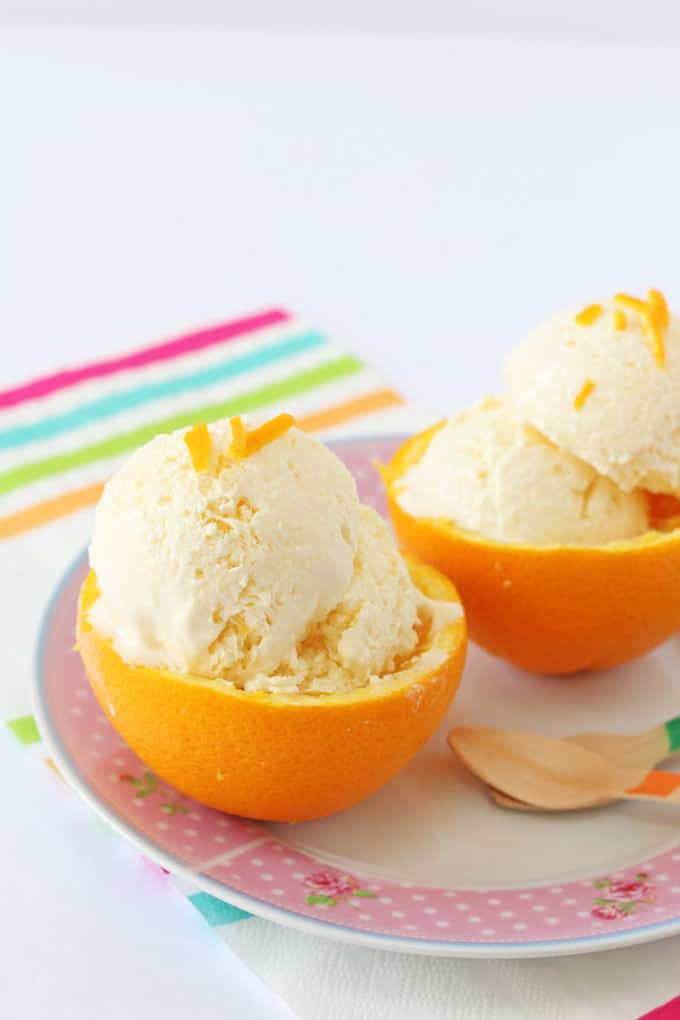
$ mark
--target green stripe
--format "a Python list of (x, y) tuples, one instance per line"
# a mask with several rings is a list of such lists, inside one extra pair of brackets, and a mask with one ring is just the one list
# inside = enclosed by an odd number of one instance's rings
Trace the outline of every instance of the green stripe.
[(41, 742), (41, 737), (35, 719), (32, 715), (28, 715), (7, 721), (7, 725), (21, 743), (27, 746)]
[(212, 422), (221, 418), (246, 413), (295, 396), (314, 388), (362, 370), (363, 364), (354, 356), (343, 356), (307, 371), (296, 374), (222, 402), (200, 407), (158, 420), (131, 431), (72, 451), (22, 465), (0, 474), (0, 494), (5, 494), (23, 486), (72, 469), (81, 467), (134, 450), (160, 433), (170, 432), (193, 424), (197, 421)]
[(668, 721), (664, 724), (669, 743), (669, 752), (680, 750), (680, 715)]

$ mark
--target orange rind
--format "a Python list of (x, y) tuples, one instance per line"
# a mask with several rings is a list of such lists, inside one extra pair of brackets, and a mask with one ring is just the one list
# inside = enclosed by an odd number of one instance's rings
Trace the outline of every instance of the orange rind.
[[(88, 677), (103, 711), (130, 747), (158, 776), (191, 798), (229, 813), (265, 820), (300, 821), (332, 814), (365, 799), (392, 778), (432, 735), (442, 719), (458, 687), (465, 661), (467, 635), (464, 615), (423, 635), (413, 656), (389, 676), (346, 694), (286, 694), (244, 691), (222, 681), (126, 664), (108, 641), (91, 627), (87, 614), (98, 595), (96, 576), (91, 573), (82, 586), (78, 614), (78, 648)], [(461, 602), (453, 584), (432, 568), (407, 557), (410, 576), (421, 592), (432, 599)]]
[(657, 506), (652, 496), (649, 507), (659, 513), (653, 529), (634, 539), (597, 546), (540, 546), (500, 542), (460, 528), (449, 520), (414, 517), (401, 508), (398, 497), (402, 476), (421, 459), (443, 422), (405, 442), (383, 472), (392, 522), (403, 549), (433, 566), (454, 582), (463, 600), (471, 638), (488, 651), (532, 673), (567, 674), (610, 667), (644, 654), (680, 630), (680, 518), (673, 516), (678, 504), (670, 499)]

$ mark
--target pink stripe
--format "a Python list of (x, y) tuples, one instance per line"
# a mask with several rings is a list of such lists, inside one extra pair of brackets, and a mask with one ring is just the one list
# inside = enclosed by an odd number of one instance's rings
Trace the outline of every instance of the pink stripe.
[(678, 1020), (680, 1017), (680, 996), (663, 1005), (639, 1018), (639, 1020)]
[(38, 378), (30, 382), (0, 392), (0, 408), (7, 408), (75, 385), (81, 382), (108, 376), (127, 369), (137, 368), (157, 362), (172, 359), (181, 355), (204, 349), (220, 342), (226, 341), (290, 319), (289, 313), (276, 309), (272, 310), (183, 336), (118, 357), (88, 364), (75, 369), (68, 369)]

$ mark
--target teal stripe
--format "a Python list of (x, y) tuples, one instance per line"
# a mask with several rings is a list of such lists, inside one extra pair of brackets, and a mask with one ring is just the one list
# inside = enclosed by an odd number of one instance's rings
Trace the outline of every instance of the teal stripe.
[(0, 494), (4, 494), (36, 481), (132, 451), (160, 433), (165, 433), (189, 426), (198, 421), (210, 423), (224, 417), (243, 414), (283, 401), (320, 386), (359, 372), (364, 366), (355, 356), (346, 355), (324, 363), (306, 371), (295, 374), (222, 402), (201, 406), (152, 422), (126, 433), (38, 461), (28, 462), (0, 474)]
[(285, 359), (314, 349), (324, 344), (325, 338), (317, 332), (307, 332), (291, 338), (264, 346), (241, 356), (229, 358), (219, 363), (187, 374), (137, 387), (95, 400), (63, 413), (47, 417), (37, 422), (0, 431), (0, 450), (7, 449), (50, 438), (88, 425), (96, 421), (112, 417), (150, 402), (179, 395), (201, 387), (232, 379)]
[(251, 914), (206, 893), (201, 892), (190, 895), (188, 899), (202, 915), (211, 927), (216, 927), (236, 922), (251, 917)]
[(669, 752), (680, 750), (680, 716), (668, 721), (664, 724), (669, 743)]

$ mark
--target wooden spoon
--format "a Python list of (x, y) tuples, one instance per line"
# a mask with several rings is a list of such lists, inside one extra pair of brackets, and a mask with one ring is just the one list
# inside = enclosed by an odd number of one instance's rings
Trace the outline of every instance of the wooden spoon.
[(462, 727), (450, 731), (448, 743), (470, 770), (496, 789), (527, 804), (553, 810), (566, 810), (597, 806), (613, 799), (649, 799), (673, 801), (680, 804), (680, 775), (659, 771), (646, 772), (644, 768), (624, 768), (616, 765), (592, 751), (571, 742), (527, 732), (479, 727)]
[[(650, 769), (659, 762), (680, 749), (680, 717), (676, 717), (638, 734), (587, 733), (570, 736), (563, 739), (596, 752), (618, 766)], [(491, 787), (488, 794), (499, 805), (513, 810), (532, 811), (549, 810), (526, 804)], [(612, 798), (601, 803), (612, 803)]]
[(639, 767), (649, 769), (657, 763), (680, 749), (680, 716), (637, 734), (592, 733), (575, 735), (564, 738), (599, 754), (621, 767)]

